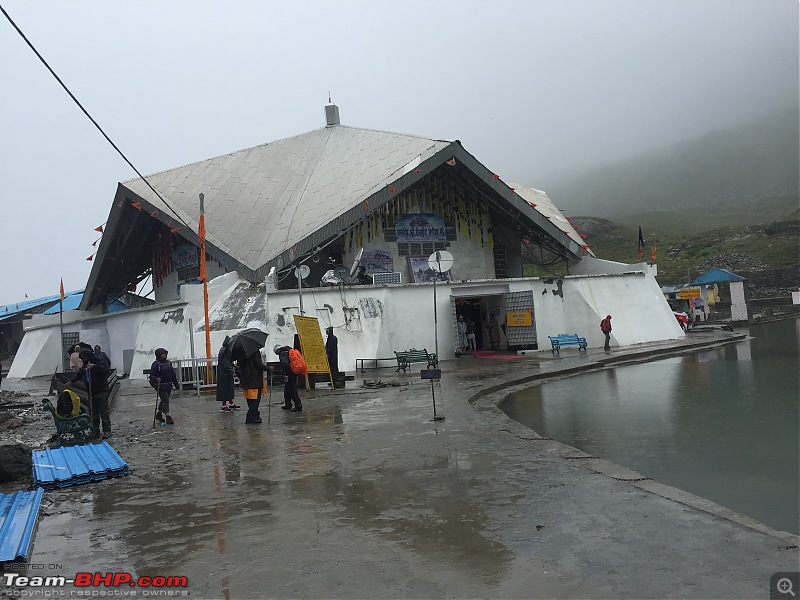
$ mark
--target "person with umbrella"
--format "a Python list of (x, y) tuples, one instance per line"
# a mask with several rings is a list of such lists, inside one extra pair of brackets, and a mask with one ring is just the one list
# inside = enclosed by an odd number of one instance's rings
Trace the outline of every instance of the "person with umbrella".
[(242, 385), (244, 398), (247, 400), (248, 408), (245, 421), (246, 424), (258, 424), (262, 423), (259, 411), (261, 397), (265, 387), (263, 375), (269, 368), (263, 364), (260, 351), (264, 346), (268, 334), (257, 329), (247, 329), (232, 337), (230, 344), (231, 357), (236, 363), (234, 369)]
[(234, 403), (234, 370), (231, 357), (231, 350), (230, 348), (231, 338), (226, 336), (219, 353), (217, 371), (217, 377), (216, 398), (221, 404), (220, 410), (223, 412), (230, 412), (241, 407)]

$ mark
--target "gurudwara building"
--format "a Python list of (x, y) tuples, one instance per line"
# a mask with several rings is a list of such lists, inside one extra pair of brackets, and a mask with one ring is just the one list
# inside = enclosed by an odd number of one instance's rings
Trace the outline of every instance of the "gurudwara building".
[[(550, 350), (547, 336), (576, 332), (595, 347), (604, 341), (598, 322), (609, 313), (613, 315), (612, 345), (630, 345), (684, 336), (656, 281), (654, 265), (615, 263), (598, 259), (544, 192), (506, 181), (472, 155), (458, 142), (343, 126), (335, 105), (325, 106), (326, 126), (310, 132), (119, 183), (79, 309), (63, 313), (63, 332), (108, 349), (115, 369), (142, 378), (157, 346), (168, 347), (172, 359), (204, 356), (205, 328), (209, 328), (215, 354), (225, 336), (252, 326), (268, 331), (271, 343), (292, 343), (295, 332), (293, 315), (317, 316), (321, 329), (332, 325), (339, 339), (339, 368), (352, 371), (358, 358), (392, 357), (394, 350), (438, 347), (440, 359), (453, 359), (458, 351), (456, 322), (459, 315), (474, 322), (478, 348), (489, 348), (488, 321), (498, 321), (501, 350)], [(63, 338), (57, 315), (40, 315), (26, 323), (26, 335), (8, 376), (21, 377), (50, 374), (63, 360)], [(112, 313), (107, 307), (150, 277), (156, 304)], [(200, 195), (203, 209), (209, 311), (206, 323), (200, 272)], [(523, 256), (545, 269), (560, 262), (567, 276), (523, 277)], [(427, 259), (436, 252), (453, 257), (452, 268), (436, 276)]]

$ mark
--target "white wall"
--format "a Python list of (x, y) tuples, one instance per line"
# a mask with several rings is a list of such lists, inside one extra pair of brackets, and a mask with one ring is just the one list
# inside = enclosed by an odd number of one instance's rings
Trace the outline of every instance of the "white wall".
[(748, 312), (745, 297), (744, 285), (743, 282), (730, 282), (731, 308), (731, 317), (732, 321), (744, 321), (748, 320)]
[[(179, 283), (176, 270), (164, 277), (160, 286), (154, 286), (154, 299), (158, 303), (180, 300), (184, 295), (184, 288), (188, 286), (195, 286), (198, 284), (192, 283)], [(217, 277), (226, 273), (226, 269), (217, 261), (211, 260), (206, 263), (207, 276), (210, 281)]]
[(41, 375), (51, 375), (57, 371), (61, 371), (63, 367), (62, 353), (60, 346), (60, 331), (58, 326), (27, 331), (18, 350), (14, 360), (9, 369), (7, 377), (12, 378), (23, 378)]
[[(544, 279), (521, 279), (495, 280), (481, 285), (476, 282), (437, 285), (438, 337), (439, 356), (444, 360), (455, 357), (451, 295), (494, 296), (510, 291), (532, 290), (539, 350), (550, 350), (548, 336), (574, 332), (586, 338), (591, 348), (602, 346), (605, 339), (599, 328), (600, 321), (608, 314), (612, 315), (612, 346), (622, 346), (668, 339), (680, 339), (685, 335), (673, 315), (655, 279), (646, 273), (635, 273), (585, 277), (571, 276), (561, 278), (563, 298), (552, 293), (557, 287), (558, 277), (546, 284)], [(433, 285), (403, 285), (390, 286), (360, 286), (307, 290), (303, 295), (306, 316), (319, 316), (321, 330), (332, 324), (339, 341), (339, 361), (341, 370), (354, 370), (356, 358), (392, 357), (394, 351), (415, 347), (434, 351)], [(268, 344), (270, 348), (276, 343), (291, 345), (295, 331), (292, 315), (299, 314), (297, 292), (280, 291), (267, 295), (267, 331), (270, 335)], [(333, 313), (322, 307), (326, 304), (333, 308)]]
[[(683, 333), (654, 278), (649, 273), (636, 272), (620, 274), (579, 276), (546, 279), (526, 278), (437, 284), (438, 348), (441, 360), (455, 357), (451, 296), (501, 296), (507, 292), (532, 290), (539, 349), (549, 351), (548, 335), (576, 333), (587, 338), (590, 347), (600, 347), (604, 340), (598, 324), (606, 314), (612, 314), (612, 345), (623, 346), (684, 337)], [(353, 371), (356, 358), (392, 357), (394, 351), (415, 347), (434, 351), (433, 285), (402, 284), (389, 286), (359, 286), (306, 289), (303, 294), (305, 315), (319, 317), (321, 330), (332, 324), (339, 341), (340, 370)], [(205, 338), (202, 326), (202, 286), (192, 286), (200, 290), (187, 295), (186, 301), (159, 305), (96, 317), (69, 324), (73, 331), (82, 326), (97, 331), (104, 322), (108, 333), (108, 352), (117, 368), (121, 368), (123, 348), (135, 348), (130, 375), (132, 379), (144, 378), (142, 371), (150, 367), (157, 347), (166, 347), (172, 359), (189, 358), (192, 338), (196, 357), (205, 357)], [(52, 374), (55, 365), (60, 364), (59, 329), (57, 323), (28, 331), (9, 377), (25, 377)], [(295, 329), (292, 316), (300, 313), (297, 290), (283, 290), (264, 294), (264, 322), (254, 323), (269, 333), (267, 352), (277, 343), (292, 345)], [(209, 295), (217, 300), (210, 310), (210, 319), (231, 311), (226, 301), (241, 282), (236, 274), (227, 274), (209, 284)], [(240, 330), (211, 331), (212, 355), (216, 355), (224, 337)], [(166, 314), (179, 308), (184, 310), (184, 322), (164, 318)], [(554, 295), (560, 279), (562, 295)], [(194, 331), (189, 331), (189, 317), (193, 320)]]

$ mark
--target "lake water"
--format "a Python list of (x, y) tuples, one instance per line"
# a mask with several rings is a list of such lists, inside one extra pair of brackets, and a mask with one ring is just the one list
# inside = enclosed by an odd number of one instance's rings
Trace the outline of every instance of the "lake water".
[(780, 530), (800, 533), (800, 377), (800, 318), (749, 326), (750, 340), (716, 349), (638, 365), (623, 366), (536, 386), (510, 396), (500, 407), (507, 415), (541, 434), (634, 470), (650, 478), (706, 498)]

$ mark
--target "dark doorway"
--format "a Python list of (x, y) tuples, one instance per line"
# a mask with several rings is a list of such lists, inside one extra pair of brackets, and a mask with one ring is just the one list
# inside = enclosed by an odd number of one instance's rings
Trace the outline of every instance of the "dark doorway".
[(481, 306), (482, 298), (467, 298), (463, 299), (457, 299), (456, 314), (464, 317), (465, 322), (473, 321), (475, 327), (476, 345), (477, 350), (483, 349), (483, 335), (484, 327), (483, 316), (481, 312)]

